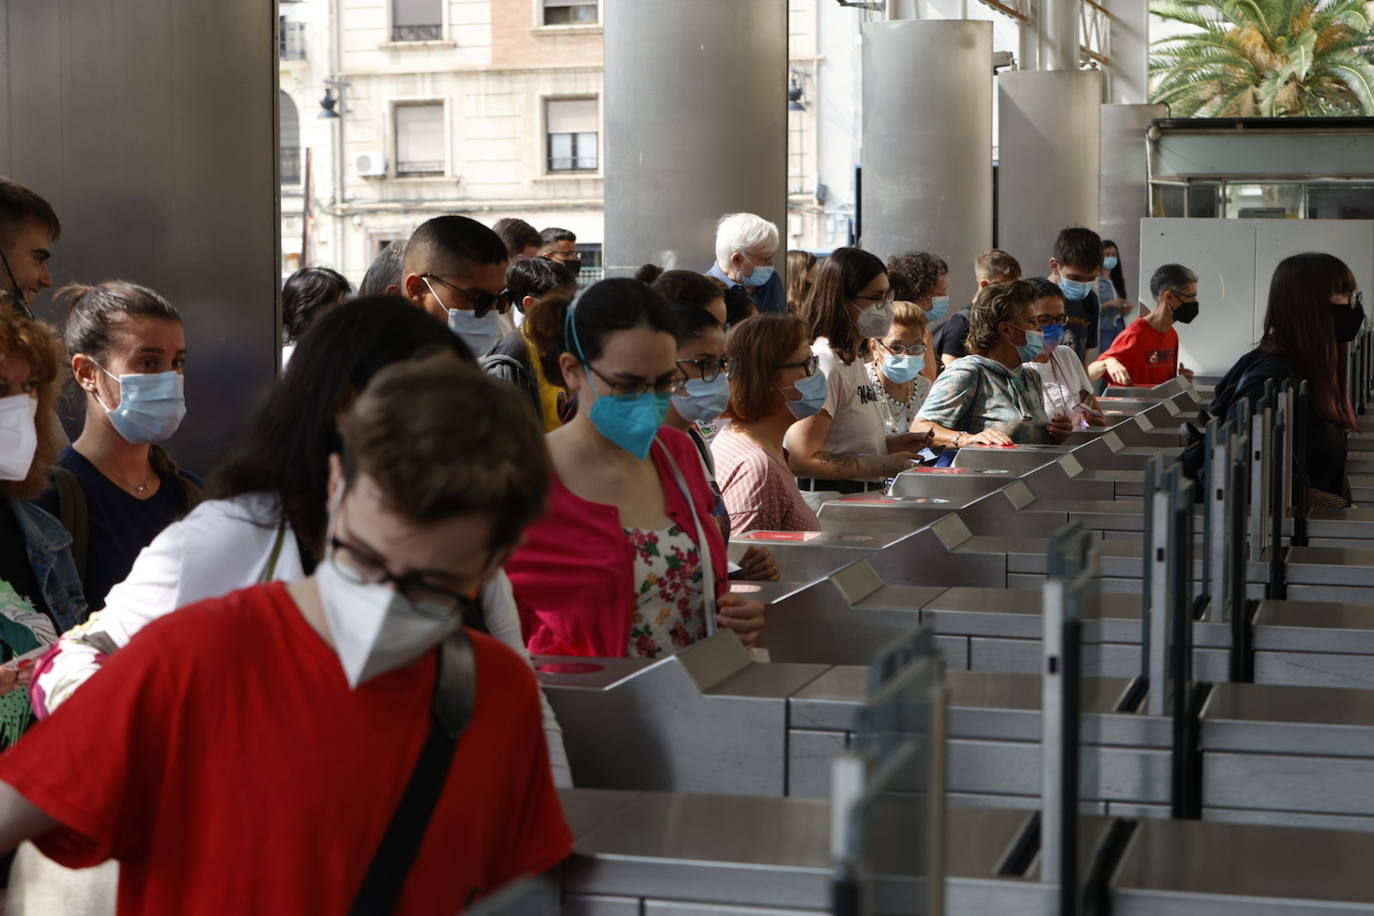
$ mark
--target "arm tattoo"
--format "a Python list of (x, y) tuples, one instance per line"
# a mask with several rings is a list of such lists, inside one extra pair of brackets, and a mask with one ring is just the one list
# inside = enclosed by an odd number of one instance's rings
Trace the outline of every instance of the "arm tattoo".
[(837, 473), (847, 474), (852, 476), (858, 472), (858, 460), (853, 456), (843, 455), (825, 451), (816, 453), (815, 458)]

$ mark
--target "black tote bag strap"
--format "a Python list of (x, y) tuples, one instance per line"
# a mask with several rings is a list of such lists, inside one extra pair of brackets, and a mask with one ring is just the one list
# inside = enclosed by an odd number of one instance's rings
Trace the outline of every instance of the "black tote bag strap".
[(410, 869), (418, 855), (428, 824), (442, 792), (458, 742), (471, 716), (475, 699), (475, 657), (466, 633), (460, 628), (441, 643), (438, 675), (429, 732), (407, 784), (350, 910), (348, 916), (389, 916), (399, 900)]

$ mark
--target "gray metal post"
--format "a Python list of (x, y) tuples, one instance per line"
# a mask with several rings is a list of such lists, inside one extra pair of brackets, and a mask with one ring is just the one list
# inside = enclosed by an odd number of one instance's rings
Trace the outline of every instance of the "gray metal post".
[[(1140, 248), (1140, 220), (1149, 216), (1148, 155), (1146, 133), (1151, 119), (1167, 117), (1167, 107), (1163, 105), (1114, 105), (1101, 105), (1100, 213), (1099, 230), (1103, 238), (1116, 241), (1122, 254), (1127, 289), (1118, 291), (1131, 302), (1148, 301), (1148, 278), (1155, 265), (1142, 264)], [(1133, 316), (1127, 315), (1128, 325)]]
[(1211, 451), (1207, 457), (1205, 505), (1208, 516), (1208, 542), (1205, 546), (1208, 556), (1209, 581), (1207, 586), (1210, 599), (1207, 614), (1208, 621), (1219, 622), (1223, 620), (1228, 598), (1227, 551), (1228, 500), (1235, 497), (1229, 491), (1228, 477), (1231, 464), (1231, 451), (1233, 431), (1229, 424), (1221, 425), (1214, 422), (1210, 428), (1217, 431), (1211, 442)]
[(999, 77), (999, 140), (998, 245), (1018, 258), (1027, 277), (1045, 274), (1055, 235), (1066, 226), (1095, 226), (1099, 220), (1100, 110), (1100, 74), (1092, 71), (1003, 72)]
[[(279, 331), (276, 314), (280, 276), (276, 16), (274, 3), (221, 3), (169, 4), (162, 0), (127, 0), (113, 5), (74, 0), (0, 0), (4, 47), (0, 54), (0, 173), (38, 191), (53, 204), (64, 227), (51, 264), (56, 285), (124, 278), (159, 290), (182, 312), (191, 360), (186, 373), (187, 417), (168, 447), (192, 471), (208, 472), (234, 442), (252, 406), (276, 374)], [(36, 312), (45, 320), (62, 319), (42, 296)]]
[(954, 309), (971, 300), (975, 291), (972, 264), (977, 255), (992, 244), (992, 23), (962, 20), (871, 21), (863, 30), (863, 246), (883, 258), (913, 250), (930, 250), (950, 263), (949, 290)]
[(701, 271), (714, 263), (714, 223), (724, 213), (748, 210), (775, 222), (786, 239), (787, 77), (787, 0), (605, 0), (605, 252), (608, 276), (626, 275), (646, 262)]
[(1081, 0), (1042, 0), (1041, 7), (1043, 54), (1043, 69), (1051, 70), (1074, 71), (1078, 69), (1080, 57), (1080, 16)]

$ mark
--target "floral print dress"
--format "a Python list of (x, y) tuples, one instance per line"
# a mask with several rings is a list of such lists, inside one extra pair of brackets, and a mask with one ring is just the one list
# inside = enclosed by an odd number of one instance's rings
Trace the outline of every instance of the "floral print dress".
[(703, 574), (699, 550), (694, 540), (672, 523), (667, 529), (655, 531), (624, 528), (635, 553), (636, 608), (632, 618), (628, 650), (628, 656), (654, 659), (669, 655), (707, 636), (703, 597)]

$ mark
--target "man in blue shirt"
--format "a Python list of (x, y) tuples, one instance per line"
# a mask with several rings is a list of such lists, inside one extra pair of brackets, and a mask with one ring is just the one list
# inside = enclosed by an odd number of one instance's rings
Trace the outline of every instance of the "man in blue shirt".
[(718, 221), (715, 246), (716, 262), (706, 273), (730, 286), (741, 286), (750, 294), (759, 312), (788, 312), (783, 278), (774, 270), (774, 260), (779, 248), (779, 231), (775, 224), (751, 213), (732, 213), (724, 216)]

